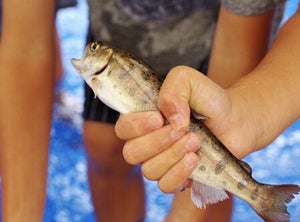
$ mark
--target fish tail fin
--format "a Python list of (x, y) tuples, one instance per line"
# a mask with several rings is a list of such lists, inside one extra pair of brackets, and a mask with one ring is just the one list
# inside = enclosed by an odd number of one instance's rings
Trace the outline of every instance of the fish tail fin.
[(290, 215), (288, 211), (287, 212), (287, 208), (286, 204), (290, 203), (300, 191), (300, 187), (297, 185), (285, 185), (269, 186), (268, 184), (267, 188), (270, 196), (270, 198), (272, 201), (268, 207), (264, 207), (260, 206), (258, 207), (254, 207), (252, 206), (255, 211), (267, 222), (289, 222)]

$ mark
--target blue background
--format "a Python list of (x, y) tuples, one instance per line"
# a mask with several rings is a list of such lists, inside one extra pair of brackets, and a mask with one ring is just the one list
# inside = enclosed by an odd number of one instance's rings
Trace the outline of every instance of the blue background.
[[(95, 221), (87, 182), (85, 153), (82, 141), (81, 117), (83, 98), (83, 83), (80, 77), (71, 66), (70, 59), (74, 57), (78, 58), (82, 56), (84, 46), (87, 27), (87, 7), (84, 0), (79, 0), (78, 6), (73, 8), (65, 9), (59, 11), (57, 17), (57, 25), (62, 43), (63, 65), (64, 63), (65, 74), (61, 82), (57, 87), (56, 92), (56, 102), (54, 105), (54, 113), (51, 134), (51, 146), (50, 151), (47, 202), (44, 220), (46, 222), (59, 221), (57, 222)], [(272, 144), (266, 149), (252, 154), (245, 159), (253, 167), (253, 177), (262, 182), (278, 184), (285, 183), (291, 183), (300, 184), (300, 123), (298, 120), (289, 128)], [(159, 191), (155, 182), (150, 182), (145, 180), (147, 193), (147, 207), (147, 222), (157, 222), (162, 220), (166, 214), (169, 208), (173, 196), (164, 194)], [(235, 199), (233, 218), (232, 222), (262, 221), (247, 204), (238, 199)], [(300, 221), (300, 198), (298, 195), (289, 206), (289, 211), (291, 214), (291, 221), (296, 222)], [(286, 16), (284, 20), (294, 12), (298, 1), (289, 1), (286, 11)]]

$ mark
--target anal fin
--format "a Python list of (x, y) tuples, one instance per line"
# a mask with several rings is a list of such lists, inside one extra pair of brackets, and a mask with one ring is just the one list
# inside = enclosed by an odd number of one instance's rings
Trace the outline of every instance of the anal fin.
[(224, 200), (229, 198), (226, 192), (223, 190), (218, 189), (201, 183), (194, 181), (193, 182), (191, 189), (191, 198), (195, 205), (199, 208), (204, 208), (209, 204), (213, 204)]

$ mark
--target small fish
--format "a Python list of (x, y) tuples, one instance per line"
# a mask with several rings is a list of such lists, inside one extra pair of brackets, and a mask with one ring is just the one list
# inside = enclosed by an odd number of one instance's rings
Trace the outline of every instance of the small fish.
[[(272, 185), (259, 183), (252, 178), (250, 165), (234, 157), (229, 151), (210, 131), (203, 123), (203, 122), (195, 117), (200, 116), (196, 114), (194, 118), (192, 115), (189, 130), (197, 134), (202, 142), (200, 149), (197, 153), (200, 160), (197, 167), (190, 176), (192, 180), (191, 197), (196, 206), (200, 208), (228, 198), (226, 191), (234, 194), (248, 203), (255, 211), (259, 215), (267, 222), (288, 222), (290, 216), (287, 210), (286, 204), (290, 203), (294, 196), (300, 192), (300, 187), (297, 185)], [(123, 114), (133, 112), (158, 110), (157, 104), (159, 91), (163, 81), (161, 77), (152, 71), (150, 67), (127, 52), (99, 42), (92, 42), (87, 46), (84, 54), (81, 59), (72, 59), (72, 63), (76, 69), (98, 97), (107, 105)]]

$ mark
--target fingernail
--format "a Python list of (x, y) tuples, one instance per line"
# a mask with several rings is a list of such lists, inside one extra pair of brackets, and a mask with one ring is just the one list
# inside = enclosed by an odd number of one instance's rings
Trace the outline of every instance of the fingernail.
[(200, 142), (199, 138), (196, 134), (192, 133), (189, 133), (186, 143), (185, 142), (186, 147), (189, 151), (196, 152), (200, 147)]
[(170, 123), (172, 126), (173, 127), (177, 130), (181, 129), (185, 127), (185, 122), (183, 117), (180, 113), (176, 113), (176, 114), (171, 115), (168, 119)]
[(186, 154), (184, 158), (184, 163), (188, 169), (189, 168), (190, 168), (195, 166), (195, 162), (197, 161), (194, 155), (195, 154)]
[(162, 118), (162, 117), (156, 114), (152, 114), (149, 118), (148, 121), (149, 125), (152, 129), (156, 129), (161, 127), (163, 125)]

